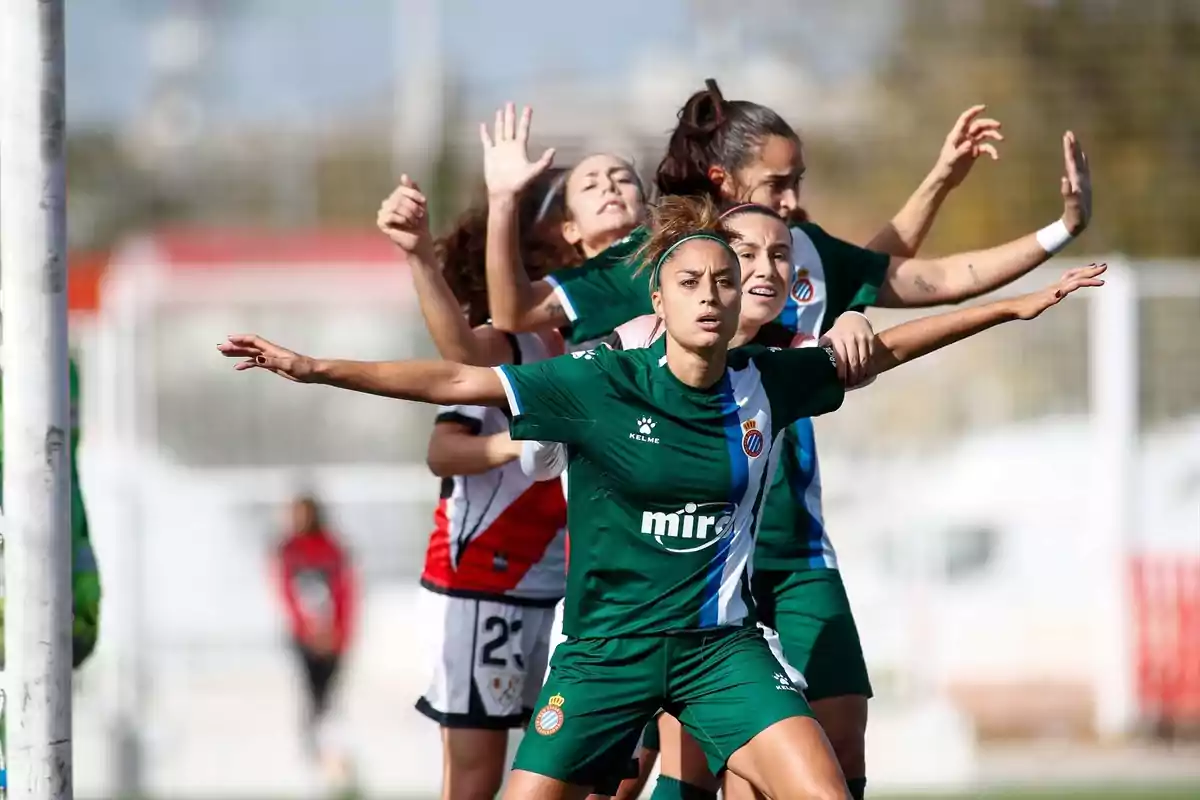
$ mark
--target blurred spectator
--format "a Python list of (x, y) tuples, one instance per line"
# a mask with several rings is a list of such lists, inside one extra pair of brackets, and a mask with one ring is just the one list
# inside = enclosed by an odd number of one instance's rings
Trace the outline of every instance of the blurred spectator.
[(280, 583), (290, 636), (303, 669), (307, 694), (304, 734), (310, 753), (320, 766), (327, 780), (334, 786), (349, 786), (352, 771), (350, 761), (328, 722), (330, 699), (350, 638), (355, 608), (355, 581), (352, 567), (343, 549), (327, 526), (319, 502), (312, 495), (301, 495), (294, 500), (291, 509), (290, 528), (278, 550)]

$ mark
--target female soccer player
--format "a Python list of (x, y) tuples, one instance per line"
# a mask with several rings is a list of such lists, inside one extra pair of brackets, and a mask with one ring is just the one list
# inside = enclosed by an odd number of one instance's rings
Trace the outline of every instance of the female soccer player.
[[(441, 725), (443, 744), (443, 800), (481, 800), (495, 797), (502, 785), (509, 730), (526, 726), (545, 671), (554, 607), (565, 591), (564, 535), (566, 508), (559, 481), (538, 482), (526, 477), (516, 462), (520, 447), (509, 438), (507, 417), (496, 407), (456, 403), (440, 408), (429, 443), (428, 465), (444, 481), (422, 575), (425, 614), (442, 620), (442, 637), (434, 661), (429, 690), (417, 702), (417, 710)], [(436, 243), (429, 234), (426, 197), (407, 176), (381, 205), (376, 224), (405, 254), (427, 328), (443, 358), (473, 365), (526, 364), (563, 352), (559, 335), (501, 333), (486, 323), (489, 316), (485, 276), (486, 208), (472, 208)], [(538, 177), (521, 209), (521, 254), (536, 276), (575, 257), (540, 202), (558, 178), (550, 169)]]
[[(765, 622), (778, 630), (787, 660), (803, 673), (808, 683), (806, 694), (835, 749), (856, 798), (865, 792), (864, 739), (871, 688), (857, 630), (822, 516), (819, 472), (812, 424), (805, 419), (786, 432), (755, 553), (754, 594)], [(802, 338), (819, 337), (844, 310), (874, 305), (904, 307), (960, 302), (1007, 284), (1047, 260), (1087, 227), (1092, 206), (1088, 162), (1072, 133), (1063, 136), (1065, 174), (1059, 184), (1064, 206), (1061, 219), (1044, 229), (998, 247), (936, 259), (903, 258), (860, 249), (836, 239), (809, 221), (792, 225), (794, 269), (785, 308), (778, 321)], [(768, 108), (750, 102), (725, 100), (713, 80), (683, 106), (656, 179), (661, 192), (708, 195), (719, 202), (756, 202), (788, 215), (798, 209), (800, 185), (805, 167), (800, 139), (780, 116)], [(854, 381), (859, 379), (869, 356), (869, 338), (840, 352)], [(948, 169), (933, 189), (934, 209), (958, 176)], [(659, 800), (672, 799), (671, 778), (693, 783), (701, 777), (673, 775), (668, 768)], [(930, 216), (913, 243), (914, 251), (929, 228)], [(663, 740), (664, 749), (674, 746), (669, 734)], [(961, 118), (952, 136), (963, 131)]]
[[(505, 797), (580, 797), (627, 760), (642, 726), (660, 706), (674, 713), (702, 745), (715, 773), (727, 766), (771, 797), (845, 798), (846, 787), (828, 743), (802, 697), (782, 673), (753, 620), (746, 568), (766, 480), (773, 433), (797, 419), (836, 410), (844, 393), (834, 352), (826, 348), (777, 350), (760, 347), (727, 348), (738, 327), (741, 293), (738, 260), (712, 203), (677, 198), (662, 202), (645, 252), (653, 303), (667, 334), (650, 349), (583, 351), (533, 364), (489, 369), (444, 362), (359, 362), (318, 360), (286, 350), (254, 335), (234, 335), (218, 348), (242, 370), (262, 368), (297, 382), (312, 382), (421, 402), (508, 405), (514, 436), (568, 443), (573, 486), (568, 513), (575, 546), (568, 574), (567, 635), (516, 760)], [(883, 371), (1008, 320), (1033, 318), (1080, 287), (1100, 285), (1099, 269), (1070, 271), (1056, 286), (1023, 297), (906, 323), (878, 336), (870, 371)]]
[[(591, 258), (578, 268), (561, 271), (548, 280), (531, 282), (522, 268), (513, 245), (518, 229), (511, 213), (526, 184), (552, 161), (553, 151), (548, 149), (535, 163), (526, 155), (532, 110), (526, 108), (518, 121), (511, 103), (497, 113), (492, 135), (482, 126), (485, 170), (490, 194), (488, 280), (496, 326), (513, 331), (567, 326), (567, 336), (578, 346), (609, 334), (615, 327), (648, 310), (644, 282), (636, 277), (637, 265), (629, 256), (646, 232), (635, 225), (642, 215), (625, 213), (641, 195), (630, 190), (636, 180), (629, 165), (610, 161), (611, 172), (581, 167), (568, 175), (563, 198), (571, 223), (584, 228), (564, 228), (564, 235), (583, 243), (583, 254)], [(895, 218), (872, 241), (872, 245), (900, 256), (912, 255), (924, 237), (947, 190), (963, 180), (975, 158), (984, 153), (997, 157), (992, 141), (1000, 138), (998, 122), (977, 118), (983, 107), (968, 108), (949, 134), (933, 170)], [(839, 257), (848, 268), (866, 272), (878, 256), (824, 235), (813, 245), (829, 259)], [(764, 138), (779, 130), (795, 135), (778, 116), (764, 108), (755, 119), (741, 121), (739, 129), (746, 136)], [(859, 364), (870, 337), (837, 338), (830, 343), (849, 361)], [(679, 778), (668, 763), (664, 790)], [(618, 245), (596, 250), (623, 236)], [(825, 328), (827, 333), (834, 320), (832, 313)]]

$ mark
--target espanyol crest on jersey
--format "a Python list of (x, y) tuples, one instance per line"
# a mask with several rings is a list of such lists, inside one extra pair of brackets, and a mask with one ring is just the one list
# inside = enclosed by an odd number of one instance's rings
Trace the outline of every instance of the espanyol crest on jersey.
[(791, 231), (793, 248), (793, 271), (787, 300), (779, 321), (791, 330), (815, 335), (821, 328), (827, 305), (824, 264), (812, 240), (800, 227), (793, 227)]

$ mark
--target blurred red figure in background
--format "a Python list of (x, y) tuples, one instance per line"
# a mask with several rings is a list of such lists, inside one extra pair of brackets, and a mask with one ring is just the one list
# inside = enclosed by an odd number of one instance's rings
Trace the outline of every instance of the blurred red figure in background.
[(303, 495), (293, 500), (289, 530), (278, 549), (277, 565), (289, 634), (304, 671), (308, 697), (304, 729), (307, 746), (330, 782), (340, 786), (348, 785), (351, 770), (348, 758), (342, 753), (326, 722), (331, 693), (351, 637), (355, 611), (356, 589), (353, 568), (343, 549), (325, 523), (320, 505), (312, 495)]

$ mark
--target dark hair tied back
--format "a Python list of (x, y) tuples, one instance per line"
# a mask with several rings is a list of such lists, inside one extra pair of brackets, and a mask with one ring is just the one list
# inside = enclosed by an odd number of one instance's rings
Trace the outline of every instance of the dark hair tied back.
[(731, 174), (755, 158), (764, 140), (771, 136), (782, 136), (800, 144), (799, 137), (783, 118), (770, 108), (747, 101), (729, 101), (724, 98), (715, 80), (705, 80), (705, 88), (690, 97), (679, 112), (679, 122), (669, 139), (667, 151), (656, 172), (656, 185), (662, 195), (706, 196), (720, 204), (724, 199), (708, 174), (711, 167), (718, 166)]

